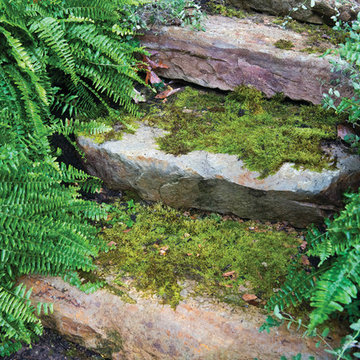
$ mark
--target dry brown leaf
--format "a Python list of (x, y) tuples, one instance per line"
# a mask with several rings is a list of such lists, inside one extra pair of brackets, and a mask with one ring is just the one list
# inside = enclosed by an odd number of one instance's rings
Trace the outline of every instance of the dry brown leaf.
[(251, 302), (257, 300), (257, 296), (253, 294), (244, 294), (242, 297), (243, 300), (247, 302)]
[(230, 272), (223, 273), (222, 276), (225, 277), (231, 277), (235, 275), (235, 271), (228, 271)]
[(116, 242), (112, 241), (111, 241), (106, 245), (110, 247), (112, 246), (116, 246), (118, 244)]
[(145, 77), (145, 81), (148, 85), (148, 83), (152, 84), (161, 83), (162, 81), (155, 72), (151, 70), (147, 70), (146, 79)]
[(301, 261), (304, 266), (309, 266), (310, 264), (310, 262), (307, 256), (306, 255), (302, 255), (301, 257)]
[(173, 88), (169, 86), (166, 90), (156, 95), (155, 98), (160, 99), (164, 99), (176, 93), (181, 90), (181, 88), (173, 89)]
[(345, 124), (339, 124), (337, 127), (337, 136), (343, 140), (344, 140), (347, 135), (355, 135), (355, 133), (353, 129), (349, 126)]

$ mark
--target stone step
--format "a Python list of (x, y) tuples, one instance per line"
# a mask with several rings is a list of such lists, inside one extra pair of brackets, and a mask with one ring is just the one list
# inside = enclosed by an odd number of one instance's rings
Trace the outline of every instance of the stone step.
[[(272, 23), (273, 18), (265, 17), (261, 20), (227, 18), (220, 16), (209, 16), (205, 22), (206, 32), (192, 30), (188, 27), (177, 27), (173, 26), (154, 29), (140, 38), (142, 44), (150, 52), (154, 54), (153, 59), (165, 63), (170, 68), (158, 70), (158, 74), (169, 79), (179, 79), (205, 87), (226, 90), (232, 90), (237, 86), (244, 84), (253, 86), (262, 91), (269, 97), (281, 92), (291, 99), (308, 101), (317, 104), (321, 103), (324, 94), (336, 81), (340, 82), (339, 92), (344, 95), (351, 95), (351, 90), (348, 79), (339, 73), (331, 72), (330, 57), (320, 58), (318, 54), (309, 54), (303, 51), (307, 46), (306, 42), (309, 36), (284, 29)], [(278, 49), (274, 44), (280, 40), (289, 40), (295, 45), (291, 50)]]
[[(215, 302), (205, 298), (185, 299), (174, 310), (168, 305), (162, 305), (154, 298), (146, 298), (134, 290), (129, 291), (134, 303), (124, 302), (120, 297), (105, 290), (100, 290), (88, 295), (66, 283), (61, 278), (43, 277), (27, 277), (22, 281), (29, 287), (33, 288), (31, 299), (35, 306), (38, 302), (54, 302), (54, 313), (43, 317), (43, 321), (46, 326), (56, 330), (71, 340), (115, 360), (183, 360), (187, 359), (208, 360), (252, 360), (256, 358), (263, 360), (277, 360), (283, 355), (290, 357), (302, 352), (304, 360), (314, 355), (318, 360), (331, 359), (330, 355), (320, 348), (316, 348), (314, 339), (303, 339), (300, 333), (290, 332), (284, 327), (272, 330), (269, 335), (265, 332), (259, 333), (258, 329), (268, 316), (260, 310), (252, 306), (248, 308), (233, 308), (225, 304)], [(332, 345), (337, 341), (329, 340)]]
[(294, 226), (301, 228), (313, 223), (318, 223), (332, 211), (337, 211), (342, 204), (343, 192), (350, 187), (357, 189), (360, 183), (360, 156), (348, 154), (343, 147), (334, 145), (324, 150), (337, 158), (337, 169), (319, 172), (295, 169), (292, 164), (286, 163), (273, 175), (260, 180), (258, 172), (249, 171), (236, 155), (215, 154), (204, 151), (195, 151), (185, 155), (175, 156), (157, 149), (156, 138), (163, 134), (163, 130), (141, 124), (135, 134), (124, 134), (122, 140), (109, 141), (102, 144), (96, 144), (91, 139), (83, 137), (78, 138), (78, 143), (87, 158), (86, 167), (89, 173), (102, 179), (110, 189), (135, 189), (145, 200), (160, 201), (175, 208), (194, 208), (223, 213), (231, 213), (243, 218), (270, 221), (287, 221)]

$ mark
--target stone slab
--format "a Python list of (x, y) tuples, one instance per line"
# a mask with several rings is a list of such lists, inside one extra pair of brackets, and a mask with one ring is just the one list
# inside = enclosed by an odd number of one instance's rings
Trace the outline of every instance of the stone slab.
[(135, 291), (129, 291), (135, 303), (125, 303), (120, 297), (103, 290), (87, 295), (58, 278), (48, 277), (28, 277), (23, 280), (28, 287), (33, 287), (31, 298), (33, 304), (40, 302), (54, 302), (54, 313), (43, 318), (44, 323), (72, 340), (115, 360), (184, 360), (188, 359), (199, 360), (252, 360), (256, 358), (263, 360), (278, 360), (281, 355), (292, 357), (299, 353), (303, 354), (303, 359), (308, 359), (312, 354), (319, 360), (332, 358), (321, 349), (316, 349), (314, 340), (301, 338), (301, 334), (287, 331), (284, 327), (275, 329), (269, 334), (257, 332), (267, 316), (255, 307), (243, 308), (235, 308), (203, 298), (183, 300), (174, 311), (169, 305), (162, 305), (154, 298), (145, 298)]
[(286, 221), (295, 226), (301, 228), (313, 223), (320, 223), (325, 216), (341, 207), (343, 192), (349, 188), (357, 189), (360, 184), (360, 156), (348, 154), (342, 146), (333, 146), (325, 150), (337, 158), (337, 169), (318, 172), (296, 169), (289, 163), (285, 163), (276, 174), (260, 179), (260, 174), (248, 170), (236, 155), (215, 154), (204, 151), (195, 151), (185, 155), (175, 156), (159, 150), (155, 139), (163, 134), (162, 130), (141, 124), (135, 134), (124, 134), (123, 139), (119, 141), (109, 141), (99, 145), (88, 138), (82, 137), (78, 138), (78, 144), (85, 154), (87, 160), (85, 165), (89, 173), (102, 179), (110, 189), (132, 189), (137, 191), (141, 197), (147, 200), (160, 201), (175, 208), (194, 208), (223, 213), (231, 213), (243, 218), (273, 221)]
[[(232, 90), (237, 86), (244, 84), (253, 86), (264, 93), (269, 97), (281, 92), (291, 99), (308, 101), (317, 104), (321, 103), (323, 96), (336, 80), (340, 81), (339, 91), (344, 95), (351, 95), (351, 90), (348, 79), (339, 73), (331, 72), (330, 57), (320, 58), (318, 54), (310, 54), (300, 51), (306, 48), (307, 36), (283, 29), (276, 25), (255, 22), (250, 19), (235, 19), (218, 16), (209, 16), (205, 22), (206, 32), (193, 31), (188, 27), (180, 27), (170, 26), (152, 30), (140, 38), (142, 45), (149, 51), (154, 54), (153, 59), (165, 63), (170, 68), (157, 70), (159, 75), (172, 79), (179, 79), (206, 87), (224, 90)], [(282, 50), (273, 45), (279, 40), (288, 40), (294, 44), (294, 48), (290, 50)]]

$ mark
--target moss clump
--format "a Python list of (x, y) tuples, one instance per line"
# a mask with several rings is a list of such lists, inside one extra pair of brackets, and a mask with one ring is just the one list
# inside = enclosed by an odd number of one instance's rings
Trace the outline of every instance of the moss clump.
[(188, 87), (181, 93), (159, 108), (153, 107), (151, 111), (144, 119), (147, 123), (168, 130), (168, 134), (158, 139), (158, 143), (161, 149), (169, 153), (177, 155), (186, 153), (195, 150), (205, 150), (216, 153), (224, 153), (236, 155), (241, 159), (250, 170), (258, 171), (264, 176), (274, 173), (279, 169), (284, 162), (292, 162), (297, 166), (319, 171), (324, 168), (331, 168), (330, 160), (321, 149), (322, 142), (326, 139), (336, 139), (336, 123), (338, 119), (333, 112), (326, 111), (319, 106), (300, 105), (285, 101), (281, 96), (277, 96), (270, 100), (265, 100), (260, 92), (252, 88), (248, 88), (241, 86), (227, 96), (199, 91)]
[[(131, 276), (134, 280), (134, 284), (138, 289), (148, 291), (161, 297), (164, 302), (176, 306), (181, 299), (182, 283), (187, 279), (197, 280), (197, 284), (193, 290), (195, 294), (202, 293), (233, 302), (241, 302), (240, 284), (252, 285), (249, 290), (263, 300), (268, 299), (273, 292), (273, 288), (278, 288), (283, 281), (290, 259), (298, 252), (297, 248), (301, 242), (296, 233), (279, 232), (271, 225), (260, 225), (254, 222), (245, 222), (226, 220), (216, 215), (203, 218), (184, 215), (180, 212), (158, 204), (151, 207), (145, 207), (138, 204), (130, 207), (124, 204), (117, 206), (110, 220), (112, 227), (104, 230), (102, 236), (107, 243), (112, 242), (116, 243), (116, 247), (107, 253), (103, 253), (97, 260), (103, 270), (112, 274), (117, 273), (120, 281), (125, 276)], [(129, 229), (126, 219), (132, 219), (133, 223)], [(232, 272), (228, 277), (222, 274)]]
[(210, 14), (215, 15), (220, 15), (231, 18), (234, 17), (241, 19), (246, 18), (246, 13), (242, 10), (234, 7), (229, 4), (225, 3), (217, 3), (217, 2), (213, 0), (214, 1), (209, 1), (207, 4), (207, 9)]
[(274, 46), (280, 49), (289, 50), (291, 50), (294, 46), (293, 42), (285, 39), (280, 39), (274, 43)]

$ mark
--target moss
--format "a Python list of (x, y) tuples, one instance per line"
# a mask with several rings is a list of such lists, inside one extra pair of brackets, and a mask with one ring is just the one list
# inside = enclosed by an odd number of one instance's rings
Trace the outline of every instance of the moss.
[[(101, 254), (97, 260), (104, 273), (116, 274), (119, 281), (126, 275), (134, 279), (134, 284), (137, 288), (159, 296), (163, 302), (176, 306), (181, 299), (184, 280), (196, 280), (196, 285), (193, 289), (193, 293), (210, 295), (232, 303), (242, 303), (239, 285), (251, 286), (249, 290), (263, 300), (269, 299), (274, 289), (280, 286), (285, 276), (288, 264), (292, 256), (298, 252), (297, 248), (301, 242), (296, 233), (288, 233), (276, 231), (273, 225), (260, 225), (255, 222), (245, 222), (226, 220), (216, 215), (204, 218), (193, 216), (186, 216), (178, 211), (159, 204), (149, 207), (145, 207), (138, 204), (131, 208), (118, 205), (112, 216), (112, 227), (104, 230), (103, 237), (107, 243), (112, 241), (116, 243), (116, 248), (106, 253)], [(130, 229), (125, 225), (124, 214), (137, 219)], [(224, 277), (223, 274), (230, 272), (234, 275)]]
[(220, 3), (220, 4), (213, 0), (214, 1), (209, 1), (207, 4), (207, 8), (208, 12), (212, 15), (220, 15), (231, 18), (234, 17), (241, 19), (246, 18), (247, 14), (242, 10), (230, 5), (231, 4), (224, 3), (226, 4)]
[[(289, 20), (291, 21), (286, 21), (285, 28), (299, 33), (307, 35), (306, 48), (301, 51), (311, 53), (324, 53), (327, 49), (344, 42), (347, 36), (347, 32), (340, 32), (335, 30), (331, 27), (327, 25), (319, 25), (304, 23), (294, 20)], [(275, 24), (282, 25), (284, 24), (284, 18), (277, 18), (274, 22)]]
[[(251, 87), (240, 86), (226, 96), (215, 92), (206, 92), (187, 87), (182, 91), (167, 99), (167, 103), (155, 102), (143, 105), (147, 115), (140, 119), (147, 125), (156, 126), (168, 131), (166, 135), (157, 139), (158, 146), (164, 151), (176, 155), (184, 154), (196, 150), (204, 150), (215, 153), (225, 153), (238, 156), (249, 170), (260, 172), (262, 177), (275, 173), (285, 162), (294, 163), (297, 168), (305, 168), (317, 171), (334, 168), (335, 163), (323, 153), (321, 146), (325, 141), (331, 141), (336, 139), (336, 123), (343, 121), (331, 111), (326, 111), (319, 106), (299, 104), (287, 101), (282, 94), (278, 94), (269, 100), (264, 98), (261, 92)], [(111, 134), (96, 136), (95, 140), (99, 142), (112, 139), (120, 139), (123, 131), (129, 131), (123, 128)], [(127, 115), (126, 121), (135, 127), (138, 118)]]
[(289, 50), (291, 50), (294, 46), (293, 42), (285, 39), (280, 39), (274, 43), (274, 46), (280, 49)]
[(95, 120), (98, 122), (110, 126), (113, 128), (111, 131), (104, 133), (97, 134), (81, 133), (77, 134), (80, 136), (84, 136), (88, 137), (94, 141), (95, 143), (100, 144), (106, 141), (113, 140), (121, 140), (124, 132), (132, 133), (136, 130), (137, 126), (136, 121), (137, 117), (124, 112), (118, 112), (120, 113), (115, 113), (106, 117), (100, 117)]
[(331, 159), (325, 156), (321, 148), (322, 141), (336, 138), (336, 124), (339, 120), (333, 112), (326, 111), (319, 106), (294, 104), (283, 99), (281, 95), (277, 96), (270, 100), (265, 100), (260, 92), (252, 88), (240, 87), (225, 97), (216, 93), (206, 93), (189, 87), (160, 108), (153, 107), (150, 112), (143, 120), (147, 123), (167, 130), (168, 134), (157, 140), (161, 149), (175, 155), (183, 154), (195, 150), (206, 150), (210, 152), (237, 155), (250, 170), (258, 171), (264, 176), (275, 173), (281, 166), (285, 162), (295, 163), (297, 167), (307, 168), (318, 171), (332, 167)]

